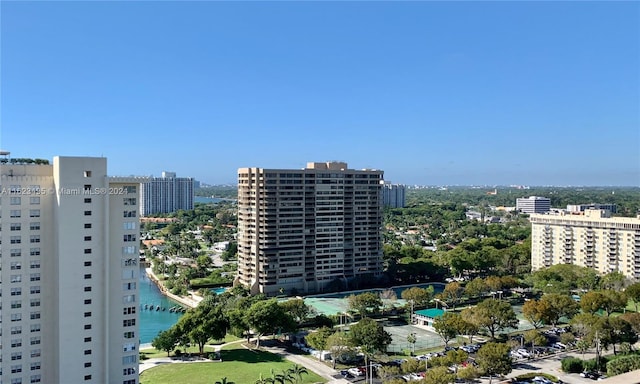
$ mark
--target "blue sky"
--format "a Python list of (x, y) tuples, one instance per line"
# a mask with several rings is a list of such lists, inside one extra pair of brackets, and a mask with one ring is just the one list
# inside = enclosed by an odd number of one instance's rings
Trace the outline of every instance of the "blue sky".
[(159, 175), (163, 169), (213, 184), (235, 183), (237, 167), (302, 168), (309, 161), (345, 160), (351, 168), (382, 168), (388, 181), (411, 184), (640, 185), (640, 3), (636, 2), (102, 2), (0, 2), (1, 123), (0, 146), (16, 157), (51, 158), (56, 155), (107, 156), (111, 175)]

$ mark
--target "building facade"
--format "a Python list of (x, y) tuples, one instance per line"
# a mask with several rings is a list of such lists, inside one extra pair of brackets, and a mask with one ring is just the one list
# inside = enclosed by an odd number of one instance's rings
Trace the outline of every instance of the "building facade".
[(567, 205), (567, 211), (572, 213), (583, 212), (586, 210), (594, 209), (599, 210), (607, 210), (613, 213), (617, 212), (617, 204), (604, 204), (592, 203), (590, 204)]
[(238, 272), (237, 283), (249, 287), (252, 293), (270, 294), (304, 292), (320, 292), (330, 283), (337, 280), (346, 284), (357, 278), (376, 278), (382, 274), (382, 210), (381, 191), (383, 172), (379, 170), (349, 170), (346, 163), (330, 162), (326, 163), (308, 163), (304, 170), (280, 169), (242, 168), (238, 170)]
[(516, 210), (528, 214), (540, 214), (548, 212), (551, 210), (550, 198), (534, 196), (523, 198), (516, 198)]
[(382, 188), (383, 198), (383, 206), (391, 208), (401, 208), (405, 207), (406, 203), (406, 187), (403, 185), (386, 183), (385, 181)]
[(106, 158), (55, 157), (52, 164), (0, 164), (0, 259), (2, 267), (0, 274), (0, 311), (2, 339), (0, 381), (6, 383), (99, 383), (136, 384), (138, 380), (138, 273), (138, 243), (139, 239), (138, 208), (139, 179), (108, 177)]
[(632, 279), (640, 279), (640, 218), (610, 217), (608, 210), (586, 210), (583, 215), (571, 215), (567, 214), (549, 215), (533, 214), (530, 218), (532, 226), (532, 271), (556, 264), (573, 264), (593, 268), (602, 274), (617, 271)]
[(178, 178), (174, 172), (163, 172), (162, 177), (156, 178), (149, 178), (149, 181), (143, 184), (140, 191), (140, 215), (145, 216), (154, 214), (175, 212), (179, 210), (189, 210), (193, 209), (194, 203), (194, 178)]

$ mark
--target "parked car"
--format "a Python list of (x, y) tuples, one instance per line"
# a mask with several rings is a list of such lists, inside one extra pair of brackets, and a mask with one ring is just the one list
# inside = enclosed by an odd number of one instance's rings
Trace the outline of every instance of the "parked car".
[(536, 376), (531, 380), (535, 383), (540, 384), (552, 384), (554, 383), (550, 380), (542, 376)]
[(530, 354), (526, 349), (522, 348), (515, 351), (517, 352), (517, 353), (526, 358), (530, 357)]
[(566, 349), (567, 347), (566, 345), (560, 342), (557, 342), (553, 344), (552, 343), (552, 347), (559, 349)]

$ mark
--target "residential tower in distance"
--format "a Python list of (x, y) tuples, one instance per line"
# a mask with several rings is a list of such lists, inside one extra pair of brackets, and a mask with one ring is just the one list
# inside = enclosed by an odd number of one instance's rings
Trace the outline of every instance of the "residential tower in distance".
[(388, 182), (384, 182), (382, 190), (383, 197), (382, 199), (384, 207), (395, 208), (401, 208), (405, 207), (406, 203), (406, 186), (397, 184), (392, 184)]
[(324, 291), (330, 283), (348, 284), (352, 279), (374, 279), (382, 274), (382, 193), (383, 171), (367, 169), (361, 170), (348, 169), (347, 164), (342, 162), (312, 163), (303, 169), (284, 169), (240, 168), (238, 172), (238, 276), (236, 282), (250, 288), (251, 292), (272, 295), (283, 293), (295, 294)]
[(551, 209), (550, 199), (549, 198), (534, 196), (523, 198), (516, 198), (516, 210), (528, 214), (539, 214), (549, 212)]
[(1, 381), (7, 383), (97, 383), (138, 384), (139, 301), (137, 283), (139, 278), (138, 253), (139, 246), (138, 199), (140, 183), (146, 179), (127, 177), (107, 177), (107, 158), (75, 157), (55, 157), (52, 165), (41, 161), (37, 165), (28, 159), (3, 160), (0, 164), (1, 254), (1, 324), (2, 338)]
[(142, 216), (146, 216), (154, 214), (175, 212), (179, 210), (189, 210), (193, 209), (194, 203), (194, 178), (177, 178), (175, 172), (166, 172), (162, 172), (162, 177), (151, 177), (148, 182), (143, 184), (140, 193), (140, 212)]
[(620, 217), (610, 217), (609, 210), (585, 210), (583, 215), (574, 215), (563, 213), (550, 215), (532, 214), (530, 218), (532, 226), (532, 271), (556, 264), (573, 264), (593, 268), (602, 274), (617, 271), (632, 279), (640, 279), (640, 216), (636, 218)]

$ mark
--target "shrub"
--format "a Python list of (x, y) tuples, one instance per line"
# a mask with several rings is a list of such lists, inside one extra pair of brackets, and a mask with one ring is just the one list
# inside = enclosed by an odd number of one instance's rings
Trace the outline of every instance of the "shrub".
[(603, 370), (606, 368), (608, 360), (606, 357), (602, 356), (600, 358), (599, 365), (594, 357), (594, 359), (592, 359), (583, 361), (583, 370), (588, 371)]
[(629, 355), (620, 357), (612, 361), (610, 361), (606, 364), (607, 374), (610, 376), (612, 376), (628, 372), (633, 370), (640, 369), (640, 355)]
[[(545, 373), (532, 372), (532, 373), (523, 374), (516, 377), (517, 380), (529, 380), (535, 378), (533, 377), (541, 376), (552, 381), (553, 382), (558, 382), (558, 378), (552, 375)], [(580, 359), (576, 359), (574, 360), (578, 360)]]
[(584, 371), (583, 362), (581, 359), (572, 357), (566, 357), (561, 360), (561, 367), (564, 372), (569, 373), (578, 373)]

